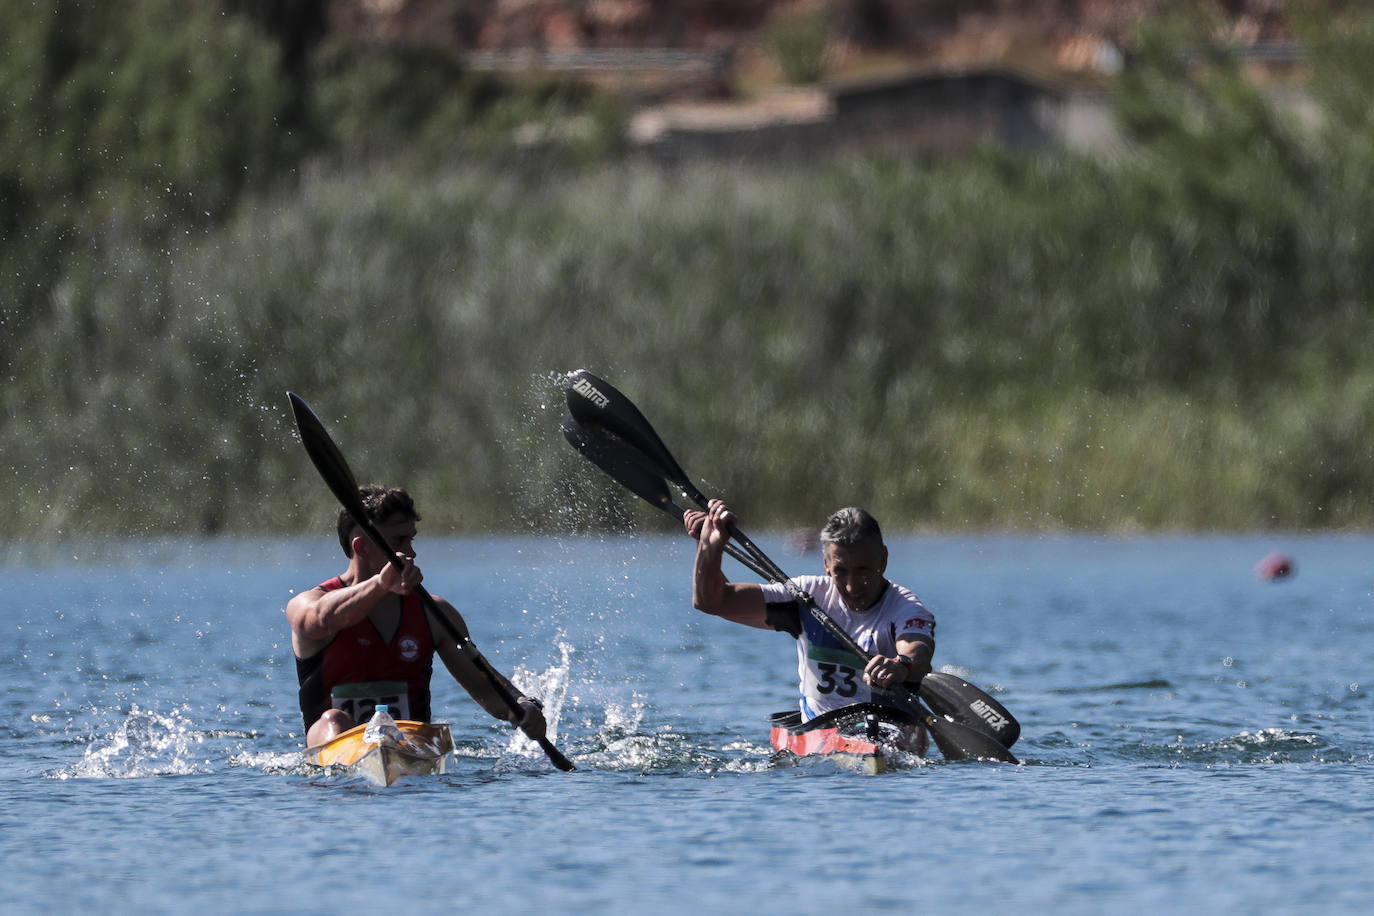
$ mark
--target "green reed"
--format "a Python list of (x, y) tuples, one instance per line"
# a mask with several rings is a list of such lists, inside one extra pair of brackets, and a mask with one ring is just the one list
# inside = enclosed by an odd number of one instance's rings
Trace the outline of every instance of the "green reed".
[(173, 231), (146, 232), (136, 210), (118, 209), (67, 256), (42, 308), (8, 313), (3, 464), (16, 537), (101, 533), (324, 531), (334, 507), (292, 433), (284, 391), (301, 393), (322, 417), (361, 478), (403, 482), (416, 491), (429, 531), (561, 531), (664, 523), (620, 493), (561, 440), (559, 372), (587, 366), (632, 395), (705, 490), (732, 498), (753, 528), (813, 525), (839, 504), (868, 504), (891, 529), (1080, 527), (1110, 530), (1368, 526), (1374, 517), (1362, 495), (1374, 482), (1374, 370), (1370, 370), (1374, 132), (1356, 84), (1368, 30), (1329, 33), (1309, 83), (1316, 120), (1273, 103), (1224, 56), (1199, 63), (1160, 37), (1115, 87), (1128, 153), (1117, 157), (981, 150), (955, 160), (877, 158), (793, 168), (697, 164), (667, 169), (615, 158), (589, 163), (566, 157), (412, 156), (405, 163), (321, 156), (289, 182), (258, 190), (213, 223), (158, 212)]

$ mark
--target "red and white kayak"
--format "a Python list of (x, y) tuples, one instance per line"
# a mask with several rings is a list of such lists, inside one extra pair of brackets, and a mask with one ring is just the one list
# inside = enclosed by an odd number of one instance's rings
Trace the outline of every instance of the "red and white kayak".
[(443, 723), (428, 723), (401, 719), (396, 722), (402, 738), (375, 743), (365, 740), (366, 724), (359, 725), (337, 736), (324, 745), (306, 750), (307, 761), (322, 767), (340, 767), (378, 786), (389, 786), (404, 776), (440, 774), (445, 772), (448, 758), (454, 747), (449, 726)]
[(924, 755), (928, 747), (928, 737), (923, 726), (910, 716), (890, 707), (866, 703), (834, 710), (803, 723), (799, 711), (775, 713), (770, 719), (771, 729), (770, 741), (774, 750), (798, 758), (823, 757), (846, 769), (875, 774), (891, 769), (896, 761)]

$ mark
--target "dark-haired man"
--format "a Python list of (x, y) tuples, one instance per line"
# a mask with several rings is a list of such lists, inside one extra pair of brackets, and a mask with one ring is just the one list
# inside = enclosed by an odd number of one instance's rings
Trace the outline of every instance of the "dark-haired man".
[[(299, 683), (299, 697), (308, 747), (316, 747), (369, 718), (376, 704), (387, 703), (395, 718), (429, 721), (432, 659), (436, 653), (459, 684), (493, 717), (513, 722), (534, 740), (545, 736), (546, 723), (538, 703), (522, 695), (502, 677), (509, 691), (518, 698), (521, 716), (514, 716), (492, 684), (462, 651), (448, 627), (432, 619), (416, 590), (422, 579), (413, 544), (420, 518), (406, 490), (371, 485), (360, 488), (364, 510), (402, 564), (401, 570), (359, 528), (347, 511), (341, 510), (337, 525), (340, 544), (350, 564), (343, 573), (292, 598), (286, 607)], [(439, 610), (458, 633), (468, 633), (464, 619), (448, 601), (432, 595)]]
[(804, 591), (863, 648), (874, 655), (866, 663), (851, 654), (805, 610), (784, 584), (729, 583), (721, 570), (722, 558), (735, 515), (724, 502), (712, 499), (708, 512), (691, 510), (683, 514), (686, 531), (699, 542), (693, 570), (693, 604), (698, 610), (753, 627), (787, 632), (797, 640), (801, 715), (804, 721), (845, 706), (868, 702), (901, 707), (891, 690), (904, 683), (913, 689), (930, 669), (934, 648), (934, 617), (914, 593), (884, 578), (889, 555), (876, 520), (864, 509), (845, 508), (831, 515), (820, 535), (826, 576), (799, 576), (790, 580)]

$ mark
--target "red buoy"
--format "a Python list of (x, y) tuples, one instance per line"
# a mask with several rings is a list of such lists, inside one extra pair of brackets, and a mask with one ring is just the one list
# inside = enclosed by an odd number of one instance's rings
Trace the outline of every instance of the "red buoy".
[(1275, 551), (1266, 556), (1255, 565), (1254, 572), (1256, 578), (1262, 581), (1270, 581), (1288, 578), (1295, 573), (1295, 565), (1289, 556), (1279, 551)]

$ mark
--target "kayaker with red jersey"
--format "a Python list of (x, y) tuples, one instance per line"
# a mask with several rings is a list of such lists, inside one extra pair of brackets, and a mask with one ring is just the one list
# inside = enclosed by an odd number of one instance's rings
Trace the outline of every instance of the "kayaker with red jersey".
[(864, 509), (844, 508), (830, 516), (820, 535), (826, 576), (802, 576), (791, 579), (804, 591), (863, 648), (874, 655), (866, 663), (851, 654), (805, 610), (784, 584), (729, 583), (720, 567), (734, 514), (724, 502), (712, 499), (709, 512), (691, 510), (683, 514), (687, 533), (699, 541), (693, 570), (693, 604), (698, 610), (753, 627), (787, 632), (797, 640), (801, 714), (804, 722), (836, 708), (867, 702), (903, 708), (890, 690), (904, 683), (913, 691), (932, 666), (935, 618), (914, 593), (884, 578), (889, 555), (876, 520)]
[[(339, 512), (338, 539), (350, 565), (343, 573), (292, 598), (284, 609), (291, 628), (307, 747), (316, 747), (369, 718), (376, 704), (387, 703), (396, 719), (430, 720), (430, 680), (436, 653), (460, 685), (493, 717), (514, 722), (533, 739), (543, 738), (547, 727), (539, 704), (509, 686), (523, 714), (517, 722), (493, 686), (459, 648), (454, 636), (440, 622), (432, 621), (416, 590), (422, 579), (413, 544), (420, 518), (406, 490), (369, 485), (360, 488), (364, 510), (405, 568), (399, 571), (359, 528), (345, 509)], [(448, 601), (432, 595), (436, 606), (461, 635), (469, 632), (462, 617)]]

